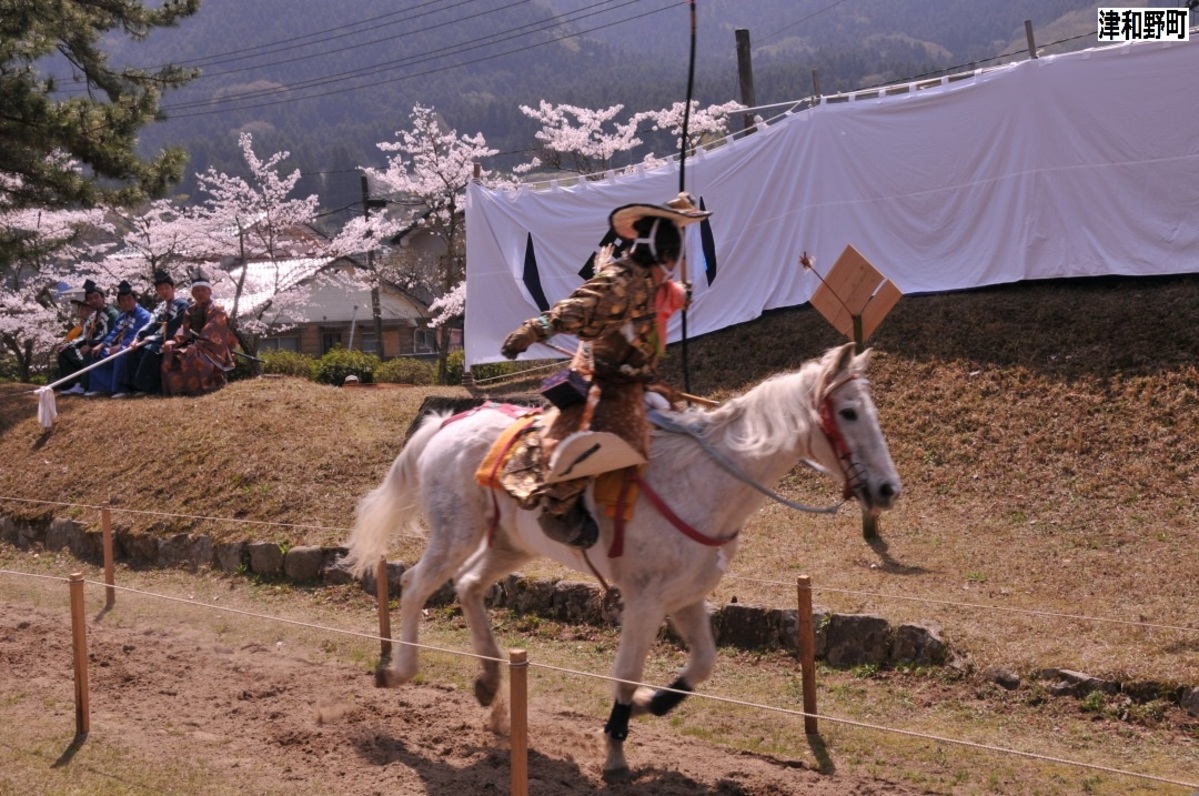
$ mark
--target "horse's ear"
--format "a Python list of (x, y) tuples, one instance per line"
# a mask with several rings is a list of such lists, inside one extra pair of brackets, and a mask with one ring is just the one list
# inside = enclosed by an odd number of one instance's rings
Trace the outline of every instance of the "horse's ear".
[(860, 372), (864, 372), (871, 360), (873, 351), (873, 347), (867, 348), (856, 358), (855, 366)]
[(850, 342), (838, 348), (830, 349), (824, 359), (825, 364), (822, 376), (822, 384), (821, 391), (827, 390), (829, 386), (835, 383), (853, 366), (855, 355), (856, 343)]
[(856, 353), (856, 343), (852, 342), (843, 345), (838, 351), (836, 357), (836, 364), (833, 372), (834, 377), (843, 373), (851, 367)]

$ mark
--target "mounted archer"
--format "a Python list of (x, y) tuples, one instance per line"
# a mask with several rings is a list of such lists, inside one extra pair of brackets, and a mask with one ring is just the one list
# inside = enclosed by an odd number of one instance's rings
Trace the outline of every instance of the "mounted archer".
[(649, 449), (649, 429), (645, 406), (647, 399), (659, 401), (664, 408), (668, 402), (646, 392), (671, 394), (668, 387), (658, 384), (657, 366), (665, 351), (667, 318), (687, 304), (687, 287), (672, 279), (672, 271), (682, 259), (683, 227), (707, 217), (685, 192), (664, 205), (632, 204), (619, 207), (608, 216), (611, 229), (628, 246), (618, 258), (610, 245), (599, 253), (597, 274), (541, 315), (526, 321), (506, 338), (500, 351), (510, 359), (557, 333), (575, 334), (581, 342), (571, 366), (571, 379), (546, 395), (558, 407), (539, 421), (540, 434), (525, 434), (517, 440), (499, 482), (526, 509), (543, 508), (538, 522), (550, 539), (579, 547), (590, 547), (598, 537), (598, 526), (580, 498), (594, 475), (646, 463)]

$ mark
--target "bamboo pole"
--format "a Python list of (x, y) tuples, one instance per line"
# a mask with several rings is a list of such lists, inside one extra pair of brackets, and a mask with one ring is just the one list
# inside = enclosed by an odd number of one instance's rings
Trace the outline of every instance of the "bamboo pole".
[(106, 587), (106, 608), (112, 608), (115, 603), (115, 589), (113, 543), (110, 504), (108, 500), (101, 504), (101, 518), (104, 576)]
[(797, 644), (800, 655), (804, 711), (805, 733), (809, 735), (818, 734), (817, 710), (815, 676), (815, 643), (812, 611), (811, 580), (810, 576), (802, 575), (797, 577), (798, 613), (798, 635)]
[(378, 607), (379, 627), (379, 634), (381, 638), (381, 661), (386, 662), (391, 658), (392, 646), (389, 607), (389, 588), (387, 564), (385, 556), (380, 556), (376, 569), (376, 595)]
[(90, 730), (90, 703), (88, 685), (85, 607), (84, 606), (84, 577), (82, 573), (74, 573), (69, 576), (69, 583), (74, 659), (74, 672), (76, 723), (76, 733), (78, 737), (87, 735)]
[(527, 721), (527, 677), (528, 667), (526, 650), (514, 649), (510, 651), (510, 678), (511, 742), (510, 746), (511, 764), (511, 784), (510, 791), (513, 796), (528, 796), (528, 744)]

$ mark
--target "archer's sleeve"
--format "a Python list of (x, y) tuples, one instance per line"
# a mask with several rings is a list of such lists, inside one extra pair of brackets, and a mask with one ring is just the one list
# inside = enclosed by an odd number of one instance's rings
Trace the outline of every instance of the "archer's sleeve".
[(601, 336), (612, 324), (620, 324), (628, 317), (630, 308), (628, 284), (624, 274), (615, 270), (604, 270), (575, 290), (571, 295), (555, 304), (545, 315), (553, 332), (575, 334), (584, 339), (591, 339)]

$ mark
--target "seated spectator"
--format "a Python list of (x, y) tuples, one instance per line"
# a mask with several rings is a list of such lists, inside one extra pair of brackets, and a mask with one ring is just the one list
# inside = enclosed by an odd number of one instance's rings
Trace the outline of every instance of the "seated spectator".
[[(97, 361), (101, 344), (110, 333), (119, 314), (115, 308), (107, 306), (104, 293), (91, 279), (85, 281), (83, 289), (87, 317), (81, 325), (82, 333), (61, 350), (58, 359), (60, 378), (70, 375)], [(84, 374), (68, 389), (63, 390), (64, 394), (73, 394), (84, 395), (89, 388), (90, 372)]]
[[(150, 322), (150, 313), (138, 304), (129, 281), (122, 281), (118, 288), (117, 301), (120, 312), (116, 323), (99, 348), (99, 358), (105, 358), (128, 349), (133, 342), (137, 333)], [(91, 372), (86, 396), (110, 395), (119, 391), (118, 387), (123, 381), (129, 354), (125, 355), (104, 363)]]
[(155, 310), (149, 323), (140, 330), (131, 346), (134, 350), (128, 355), (122, 392), (114, 393), (114, 399), (125, 395), (158, 394), (162, 391), (161, 372), (163, 343), (174, 336), (181, 326), (188, 303), (185, 299), (176, 295), (175, 283), (168, 272), (160, 270), (155, 272), (154, 282), (155, 290), (161, 302)]
[[(88, 321), (93, 311), (87, 304), (83, 290), (79, 289), (63, 296), (68, 298), (75, 316), (74, 324), (58, 349), (58, 371), (60, 380), (79, 370), (83, 365), (78, 349), (83, 343)], [(60, 390), (69, 391), (78, 383), (78, 379), (74, 379), (61, 386)]]
[(192, 300), (185, 311), (181, 326), (174, 336), (163, 344), (162, 383), (164, 394), (171, 396), (182, 395), (194, 396), (217, 390), (227, 382), (226, 374), (234, 368), (232, 349), (236, 341), (229, 327), (225, 310), (212, 301), (211, 283), (203, 272), (197, 269), (191, 285)]

